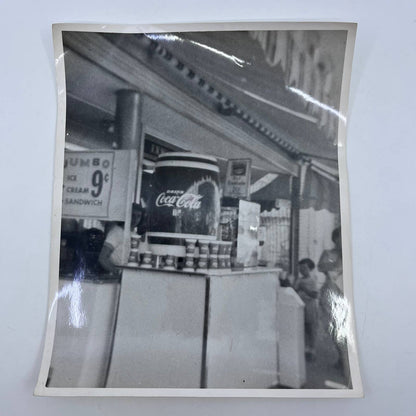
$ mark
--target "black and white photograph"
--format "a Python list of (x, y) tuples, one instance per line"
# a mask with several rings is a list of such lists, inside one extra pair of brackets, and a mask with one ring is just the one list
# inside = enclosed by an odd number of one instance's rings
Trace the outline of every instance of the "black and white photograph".
[(207, 24), (128, 26), (58, 24), (53, 29), (58, 98), (48, 320), (41, 368), (35, 395), (226, 396), (243, 397), (362, 397), (362, 390), (355, 333), (352, 281), (349, 204), (345, 147), (349, 89), (356, 25), (347, 23), (227, 23)]

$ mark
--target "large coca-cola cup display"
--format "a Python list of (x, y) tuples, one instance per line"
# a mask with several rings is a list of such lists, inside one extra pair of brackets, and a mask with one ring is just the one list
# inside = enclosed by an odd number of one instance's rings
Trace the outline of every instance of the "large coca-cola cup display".
[(160, 155), (156, 163), (151, 185), (150, 197), (148, 203), (148, 227), (147, 238), (152, 251), (159, 255), (171, 254), (177, 256), (185, 256), (185, 239), (192, 239), (216, 240), (218, 230), (220, 211), (219, 172), (217, 161), (214, 157), (198, 154), (173, 152)]

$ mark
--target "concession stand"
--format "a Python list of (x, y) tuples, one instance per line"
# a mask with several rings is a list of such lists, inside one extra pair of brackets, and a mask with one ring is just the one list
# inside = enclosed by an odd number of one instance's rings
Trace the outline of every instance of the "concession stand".
[[(292, 289), (280, 287), (280, 277), (288, 272), (296, 275), (299, 251), (308, 250), (300, 244), (301, 210), (310, 208), (318, 191), (325, 190), (332, 212), (337, 212), (336, 118), (317, 112), (284, 86), (328, 89), (328, 78), (318, 66), (312, 81), (302, 68), (314, 64), (307, 53), (320, 39), (285, 35), (288, 50), (280, 58), (269, 51), (283, 39), (257, 32), (195, 33), (140, 35), (63, 32), (67, 111), (61, 233), (60, 284), (57, 327), (49, 381), (49, 386), (104, 387), (245, 388), (301, 387), (305, 381), (303, 303)], [(108, 273), (97, 261), (108, 231), (115, 222), (122, 228), (122, 261), (116, 273)], [(139, 228), (131, 223), (133, 203), (139, 204), (146, 213)], [(53, 363), (61, 363), (70, 344), (72, 357), (66, 353), (64, 368)], [(306, 53), (301, 60), (298, 50), (304, 41)], [(74, 322), (73, 307), (83, 311)], [(76, 302), (75, 293), (81, 293), (81, 304)]]

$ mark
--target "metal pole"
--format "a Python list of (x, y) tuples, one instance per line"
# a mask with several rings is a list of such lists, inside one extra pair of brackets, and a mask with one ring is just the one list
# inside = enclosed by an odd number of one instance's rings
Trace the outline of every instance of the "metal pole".
[(116, 134), (120, 149), (140, 149), (141, 133), (141, 96), (139, 92), (134, 90), (119, 90), (117, 93), (117, 100), (115, 126)]
[(300, 198), (300, 183), (299, 178), (295, 177), (291, 177), (291, 213), (290, 236), (290, 259), (289, 272), (297, 277), (298, 273), (299, 241), (299, 220)]
[[(141, 114), (142, 102), (141, 95), (137, 90), (117, 90), (116, 116), (115, 121), (115, 131), (119, 147), (123, 150), (134, 150), (138, 158), (138, 164), (134, 163), (135, 157), (130, 158), (130, 164), (129, 181), (132, 185), (126, 197), (126, 214), (124, 228), (124, 239), (126, 242), (130, 240), (130, 234), (132, 210), (132, 204), (135, 200), (138, 192), (140, 196), (140, 180), (138, 181), (138, 172), (141, 173), (142, 145), (141, 135), (142, 131)], [(123, 252), (123, 258), (126, 263), (129, 252)]]

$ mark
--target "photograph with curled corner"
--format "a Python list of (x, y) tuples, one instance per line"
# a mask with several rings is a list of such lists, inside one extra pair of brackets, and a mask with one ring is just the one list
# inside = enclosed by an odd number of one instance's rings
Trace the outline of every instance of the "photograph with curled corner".
[(345, 146), (348, 96), (356, 24), (343, 23), (230, 23), (220, 24), (141, 26), (111, 26), (62, 24), (53, 26), (58, 93), (58, 119), (56, 143), (53, 229), (51, 239), (50, 292), (46, 340), (36, 395), (230, 396), (237, 397), (362, 397), (353, 315), (350, 233)]

